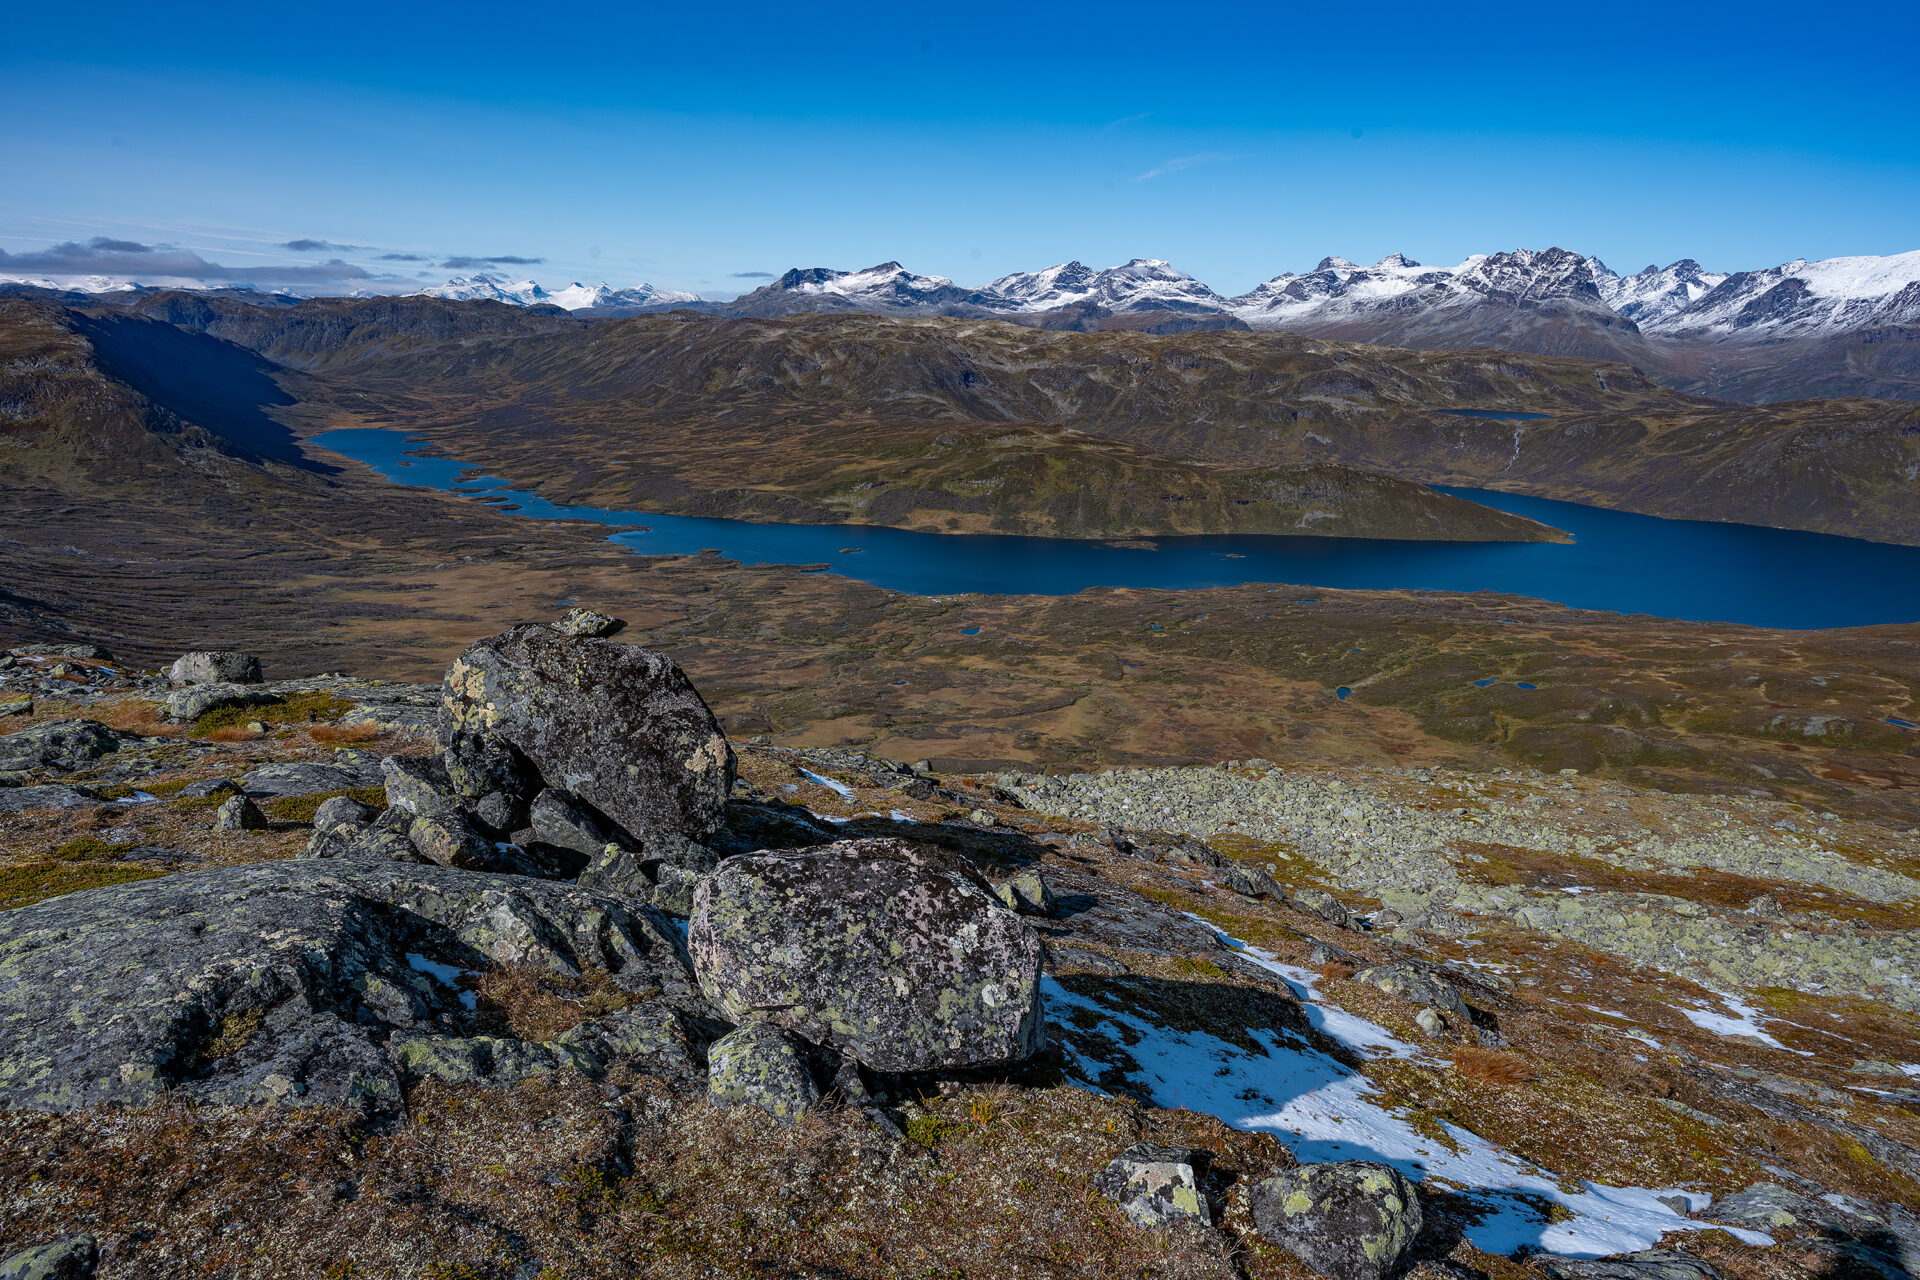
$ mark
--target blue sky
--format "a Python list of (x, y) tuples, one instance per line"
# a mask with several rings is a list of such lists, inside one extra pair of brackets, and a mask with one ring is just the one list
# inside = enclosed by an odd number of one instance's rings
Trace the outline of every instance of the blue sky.
[[(1620, 271), (1691, 255), (1714, 269), (1920, 248), (1919, 6), (1714, 4), (1434, 5), (645, 5), (19, 6), (8, 19), (0, 59), (0, 267), (142, 260), (223, 278), (341, 289), (453, 275), (453, 259), (541, 259), (496, 268), (543, 281), (651, 282), (725, 296), (793, 265), (863, 266), (888, 259), (970, 284), (1076, 257), (1099, 267), (1137, 256), (1164, 258), (1229, 293), (1333, 253), (1368, 262), (1394, 250), (1445, 264), (1475, 252), (1556, 244), (1599, 255)], [(101, 238), (128, 247), (46, 253)]]

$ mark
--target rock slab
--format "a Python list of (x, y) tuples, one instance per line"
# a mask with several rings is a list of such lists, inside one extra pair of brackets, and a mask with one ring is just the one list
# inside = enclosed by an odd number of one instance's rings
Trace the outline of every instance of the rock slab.
[(1184, 1220), (1211, 1226), (1212, 1216), (1202, 1183), (1207, 1154), (1188, 1148), (1138, 1143), (1113, 1160), (1095, 1179), (1095, 1187), (1121, 1207), (1131, 1221), (1143, 1228), (1159, 1228)]
[(867, 839), (800, 850), (733, 857), (700, 882), (695, 893), (688, 945), (702, 989), (732, 1021), (768, 1020), (812, 1043), (834, 1047), (876, 1071), (911, 1072), (1016, 1062), (1042, 1047), (1041, 938), (1023, 919), (1001, 905), (984, 883), (930, 851), (896, 839)]

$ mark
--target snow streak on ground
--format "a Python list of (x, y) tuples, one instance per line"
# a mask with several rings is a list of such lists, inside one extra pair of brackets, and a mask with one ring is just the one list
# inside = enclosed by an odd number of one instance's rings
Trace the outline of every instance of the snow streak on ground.
[(845, 799), (851, 800), (855, 798), (855, 790), (846, 784), (802, 768), (798, 771), (810, 781), (818, 785), (828, 788)]
[(1722, 992), (1715, 992), (1719, 999), (1733, 1010), (1733, 1017), (1710, 1011), (1682, 1007), (1677, 1010), (1697, 1026), (1723, 1036), (1743, 1036), (1759, 1040), (1777, 1048), (1787, 1048), (1779, 1040), (1764, 1030), (1760, 1022), (1761, 1012), (1732, 995)]
[[(1685, 1195), (1695, 1210), (1706, 1207), (1706, 1196), (1677, 1190), (1568, 1183), (1459, 1127), (1444, 1125), (1451, 1145), (1429, 1138), (1375, 1100), (1376, 1090), (1366, 1076), (1292, 1037), (1249, 1028), (1249, 1036), (1264, 1051), (1251, 1053), (1204, 1032), (1176, 1032), (1076, 995), (1049, 978), (1043, 986), (1051, 1020), (1064, 1025), (1076, 1011), (1099, 1018), (1100, 1028), (1138, 1067), (1127, 1076), (1159, 1105), (1208, 1112), (1239, 1128), (1273, 1132), (1303, 1161), (1371, 1160), (1390, 1165), (1417, 1181), (1458, 1191), (1480, 1204), (1486, 1214), (1464, 1233), (1477, 1248), (1506, 1255), (1523, 1245), (1561, 1255), (1594, 1257), (1651, 1248), (1665, 1232), (1699, 1227), (1655, 1198), (1660, 1195)], [(1228, 939), (1241, 954), (1288, 982), (1314, 1028), (1362, 1057), (1415, 1057), (1423, 1052), (1362, 1018), (1316, 1002), (1314, 973), (1282, 963), (1256, 948)], [(1106, 1065), (1068, 1050), (1089, 1079), (1097, 1079)], [(1572, 1215), (1565, 1221), (1549, 1222), (1543, 1210), (1550, 1201)], [(1774, 1243), (1760, 1232), (1734, 1231), (1752, 1244)]]

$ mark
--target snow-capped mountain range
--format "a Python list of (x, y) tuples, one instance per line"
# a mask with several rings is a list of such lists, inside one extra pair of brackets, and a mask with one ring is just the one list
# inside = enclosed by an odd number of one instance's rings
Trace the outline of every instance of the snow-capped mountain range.
[(1397, 252), (1367, 267), (1338, 257), (1325, 258), (1310, 272), (1280, 274), (1239, 296), (1225, 296), (1162, 260), (1137, 258), (1118, 266), (1096, 270), (1076, 261), (1003, 277), (977, 289), (960, 286), (945, 277), (917, 275), (893, 261), (861, 270), (797, 269), (719, 309), (737, 311), (831, 309), (924, 314), (946, 310), (1032, 314), (1088, 304), (1116, 312), (1163, 310), (1227, 314), (1261, 329), (1316, 328), (1375, 317), (1490, 305), (1518, 308), (1560, 305), (1613, 313), (1632, 331), (1654, 334), (1757, 327), (1782, 331), (1920, 322), (1920, 252), (1884, 257), (1798, 261), (1766, 270), (1731, 274), (1706, 271), (1692, 258), (1622, 276), (1596, 258), (1552, 248), (1474, 255), (1454, 266), (1425, 266)]
[(450, 278), (445, 284), (419, 289), (409, 296), (423, 296), (457, 300), (490, 300), (518, 306), (554, 305), (570, 311), (621, 308), (667, 307), (704, 301), (699, 294), (659, 288), (646, 283), (635, 288), (615, 289), (604, 283), (588, 286), (576, 281), (562, 289), (550, 291), (530, 279), (514, 282), (503, 276), (483, 273)]

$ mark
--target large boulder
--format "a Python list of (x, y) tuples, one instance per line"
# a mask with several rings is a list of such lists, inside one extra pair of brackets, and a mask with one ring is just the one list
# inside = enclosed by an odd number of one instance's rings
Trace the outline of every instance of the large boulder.
[(714, 716), (681, 670), (667, 656), (595, 636), (570, 636), (541, 625), (525, 625), (473, 645), (454, 662), (443, 682), (449, 744), (459, 734), (487, 735), (509, 744), (538, 771), (546, 787), (565, 789), (636, 840), (669, 833), (702, 840), (721, 826), (735, 774), (734, 756)]
[(903, 840), (872, 839), (730, 858), (697, 885), (687, 941), (702, 988), (733, 1021), (769, 1020), (816, 1044), (831, 1045), (876, 1071), (911, 1072), (1006, 1063), (1032, 1056), (1042, 1045), (1041, 938), (1023, 919), (1002, 905), (977, 876)]
[(184, 654), (173, 663), (169, 672), (170, 682), (176, 686), (215, 684), (256, 684), (262, 681), (262, 669), (258, 658), (249, 654), (227, 651), (192, 651)]
[(1365, 968), (1355, 973), (1352, 979), (1417, 1005), (1440, 1009), (1452, 1015), (1464, 1025), (1468, 1023), (1470, 1016), (1467, 1006), (1456, 988), (1423, 966), (1408, 961), (1396, 961), (1391, 963)]
[(1249, 1208), (1255, 1226), (1268, 1241), (1282, 1246), (1320, 1274), (1339, 1280), (1386, 1280), (1399, 1272), (1422, 1225), (1422, 1211), (1411, 1181), (1387, 1165), (1355, 1161), (1301, 1165), (1259, 1182), (1251, 1189)]
[(88, 1280), (95, 1275), (98, 1261), (98, 1247), (94, 1236), (81, 1234), (26, 1249), (10, 1256), (0, 1263), (0, 1280)]
[(126, 745), (129, 739), (109, 728), (91, 720), (68, 719), (41, 723), (0, 737), (0, 775), (24, 774), (43, 769), (65, 772), (83, 768)]
[(284, 861), (196, 871), (62, 896), (0, 914), (0, 1107), (64, 1110), (101, 1104), (145, 1105), (170, 1092), (193, 1103), (392, 1104), (399, 1099), (399, 1074), (387, 1044), (396, 1035), (433, 1040), (469, 1037), (473, 977), (493, 965), (526, 965), (568, 975), (598, 969), (623, 988), (705, 1016), (672, 925), (651, 909), (555, 883), (396, 863)]

